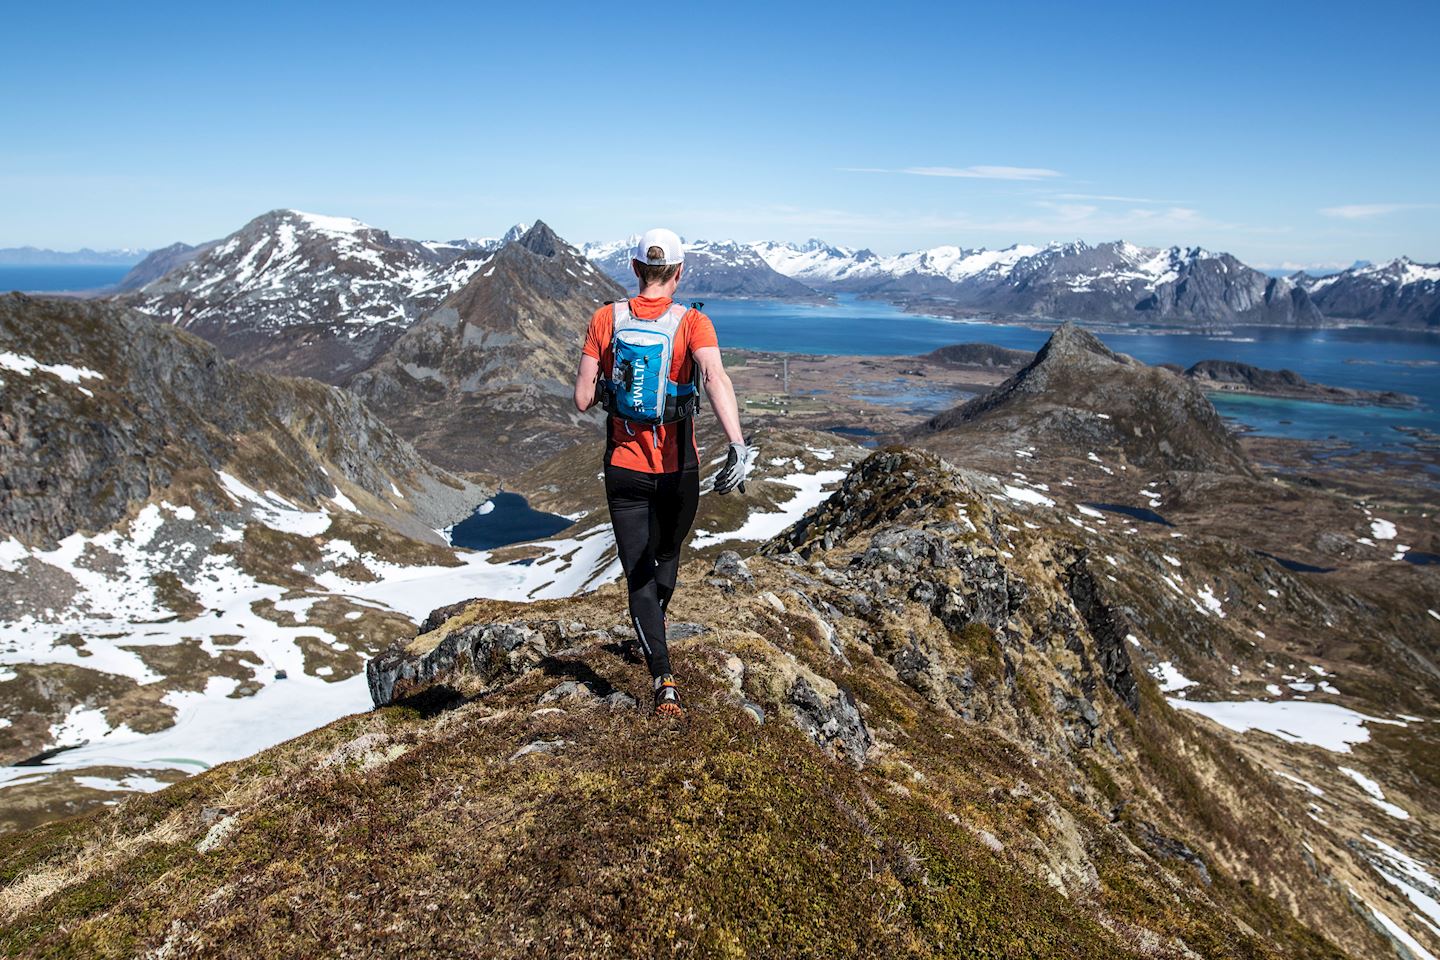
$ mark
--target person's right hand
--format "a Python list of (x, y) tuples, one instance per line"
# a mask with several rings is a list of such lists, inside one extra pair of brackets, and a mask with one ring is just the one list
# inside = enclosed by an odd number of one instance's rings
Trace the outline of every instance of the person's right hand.
[(745, 443), (733, 442), (729, 444), (726, 462), (716, 474), (712, 487), (716, 493), (723, 495), (738, 487), (744, 494), (744, 484), (748, 471), (750, 449)]

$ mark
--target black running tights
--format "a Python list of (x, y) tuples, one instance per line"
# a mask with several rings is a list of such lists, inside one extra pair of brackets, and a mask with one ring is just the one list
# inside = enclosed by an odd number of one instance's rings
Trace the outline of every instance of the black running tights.
[(653, 474), (606, 465), (605, 482), (608, 505), (618, 552), (629, 590), (629, 613), (653, 678), (671, 672), (665, 633), (665, 610), (676, 587), (681, 546), (695, 518), (699, 496), (699, 470), (693, 467), (669, 474)]

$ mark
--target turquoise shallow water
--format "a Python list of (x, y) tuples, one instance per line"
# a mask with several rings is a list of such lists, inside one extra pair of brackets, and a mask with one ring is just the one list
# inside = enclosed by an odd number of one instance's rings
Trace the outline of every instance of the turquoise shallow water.
[[(1358, 407), (1242, 396), (1213, 396), (1219, 412), (1262, 434), (1303, 439), (1337, 438), (1370, 449), (1407, 444), (1411, 439), (1393, 427), (1440, 431), (1440, 334), (1359, 328), (1314, 330), (1237, 327), (1222, 335), (1201, 335), (1157, 329), (1099, 333), (1108, 346), (1151, 364), (1174, 363), (1186, 367), (1205, 359), (1236, 360), (1271, 369), (1289, 368), (1315, 382), (1367, 390), (1392, 390), (1420, 397), (1421, 408), (1406, 410), (1367, 406)], [(1017, 349), (1038, 350), (1051, 330), (1005, 324), (959, 321), (909, 314), (885, 303), (843, 297), (833, 305), (796, 304), (770, 300), (710, 301), (705, 305), (724, 347), (813, 354), (914, 355), (957, 342), (984, 342)]]

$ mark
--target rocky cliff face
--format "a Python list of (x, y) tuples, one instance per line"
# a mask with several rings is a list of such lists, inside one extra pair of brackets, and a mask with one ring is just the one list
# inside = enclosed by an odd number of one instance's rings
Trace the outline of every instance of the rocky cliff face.
[(364, 367), (417, 318), (463, 286), (485, 263), (492, 249), (481, 243), (475, 249), (407, 240), (349, 218), (316, 215), (293, 210), (276, 210), (263, 215), (123, 299), (127, 304), (214, 342), (226, 356), (250, 367), (337, 383)]
[[(362, 655), (411, 623), (383, 605), (354, 603), (337, 596), (355, 584), (416, 567), (458, 564), (437, 529), (467, 516), (489, 493), (432, 465), (380, 422), (353, 394), (317, 382), (259, 374), (232, 364), (207, 342), (112, 303), (9, 296), (0, 298), (0, 673), (0, 758), (12, 762), (54, 749), (88, 744), (107, 773), (79, 776), (118, 789), (126, 776), (153, 783), (153, 753), (142, 737), (167, 730), (183, 713), (213, 726), (199, 737), (170, 736), (172, 756), (195, 757), (221, 742), (245, 743), (256, 720), (280, 731), (304, 716), (308, 700), (333, 717), (337, 693), (326, 688), (356, 676)], [(12, 825), (94, 802), (98, 789), (58, 794), (7, 786), (3, 824)], [(45, 769), (0, 768), (0, 783), (53, 781)]]
[(0, 349), (6, 356), (1, 452), (0, 531), (34, 545), (50, 545), (76, 532), (93, 533), (110, 528), (130, 515), (137, 506), (183, 485), (195, 496), (228, 503), (218, 472), (230, 471), (249, 485), (313, 506), (343, 490), (385, 504), (379, 511), (402, 532), (418, 534), (458, 519), (480, 498), (478, 489), (435, 468), (383, 425), (352, 394), (314, 382), (251, 373), (223, 359), (212, 345), (124, 308), (102, 303), (15, 296), (0, 297)]
[[(0, 842), (0, 865), (14, 881), (0, 897), (0, 937), (14, 953), (160, 950), (164, 953), (388, 956), (475, 951), (490, 956), (677, 956), (1392, 957), (1399, 934), (1431, 944), (1431, 933), (1406, 911), (1400, 869), (1373, 840), (1420, 865), (1432, 849), (1433, 774), (1407, 785), (1389, 776), (1386, 796), (1416, 814), (1411, 822), (1386, 818), (1337, 766), (1333, 748), (1231, 733), (1196, 716), (1203, 690), (1258, 689), (1280, 657), (1311, 659), (1341, 684), (1368, 671), (1365, 649), (1401, 624), (1368, 620), (1362, 598), (1334, 596), (1221, 543), (1122, 533), (1061, 502), (1034, 504), (995, 479), (956, 470), (931, 455), (890, 449), (861, 463), (827, 502), (756, 555), (687, 564), (669, 621), (692, 718), (681, 728), (657, 726), (634, 707), (648, 692), (642, 667), (621, 657), (615, 643), (626, 635), (621, 590), (523, 605), (483, 600), (444, 607), (368, 667), (378, 708), (95, 816)], [(1385, 748), (1356, 740), (1341, 764), (1366, 772), (1403, 742), (1418, 751), (1430, 735), (1390, 711), (1433, 711), (1432, 682), (1404, 666), (1400, 696), (1359, 723)], [(1331, 656), (1255, 637), (1260, 602), (1285, 608), (1299, 637), (1323, 622), (1361, 647)], [(1190, 674), (1190, 701), (1166, 694)]]
[(595, 431), (596, 415), (577, 415), (572, 402), (574, 371), (590, 316), (603, 302), (624, 296), (624, 292), (540, 221), (507, 245), (469, 283), (405, 332), (371, 366), (346, 383), (395, 429), (436, 462), (453, 469), (516, 473), (536, 464)]

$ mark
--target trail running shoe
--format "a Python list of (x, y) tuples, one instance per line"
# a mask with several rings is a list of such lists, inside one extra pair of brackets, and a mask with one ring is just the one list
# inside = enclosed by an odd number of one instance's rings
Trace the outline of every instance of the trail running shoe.
[(654, 705), (654, 713), (656, 717), (670, 719), (684, 719), (685, 711), (681, 705), (676, 682), (671, 675), (667, 674), (655, 679)]

